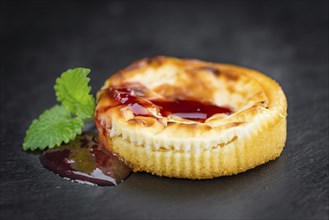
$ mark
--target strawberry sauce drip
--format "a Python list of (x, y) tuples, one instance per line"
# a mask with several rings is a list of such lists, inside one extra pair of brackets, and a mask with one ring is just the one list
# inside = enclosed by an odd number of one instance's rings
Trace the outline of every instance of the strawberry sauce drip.
[(210, 103), (202, 102), (195, 100), (183, 100), (179, 99), (175, 100), (150, 100), (145, 97), (145, 88), (131, 87), (132, 88), (124, 87), (110, 87), (109, 92), (111, 98), (115, 100), (115, 106), (124, 105), (128, 106), (135, 115), (140, 116), (153, 116), (146, 108), (153, 107), (158, 108), (161, 116), (166, 117), (177, 116), (182, 118), (196, 121), (203, 122), (207, 119), (215, 114), (223, 113), (228, 115), (232, 113), (232, 110), (228, 107), (217, 106)]
[(232, 111), (229, 108), (225, 107), (216, 106), (209, 103), (205, 103), (193, 100), (176, 100), (174, 101), (151, 101), (155, 104), (160, 107), (160, 111), (161, 115), (167, 117), (171, 115), (179, 116), (180, 117), (186, 119), (198, 121), (203, 122), (210, 117), (215, 114), (222, 113), (227, 114), (231, 114)]

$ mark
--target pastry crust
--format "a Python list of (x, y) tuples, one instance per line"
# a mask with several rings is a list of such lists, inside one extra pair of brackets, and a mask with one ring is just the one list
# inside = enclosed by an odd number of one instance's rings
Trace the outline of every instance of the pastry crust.
[[(95, 114), (95, 120), (99, 133), (100, 139), (106, 147), (131, 165), (134, 171), (144, 171), (161, 176), (196, 179), (214, 178), (215, 177), (240, 173), (278, 157), (282, 151), (286, 140), (286, 119), (287, 103), (286, 98), (280, 86), (270, 78), (256, 71), (232, 65), (212, 63), (196, 60), (158, 56), (137, 61), (110, 77), (97, 95), (97, 104)], [(136, 115), (128, 105), (115, 103), (111, 89), (122, 86), (133, 88), (135, 96), (150, 101), (160, 99), (191, 99), (214, 104), (220, 106), (228, 106), (233, 110), (233, 114), (215, 114), (201, 122), (182, 118), (177, 116), (163, 116), (156, 105), (146, 105), (148, 115)]]

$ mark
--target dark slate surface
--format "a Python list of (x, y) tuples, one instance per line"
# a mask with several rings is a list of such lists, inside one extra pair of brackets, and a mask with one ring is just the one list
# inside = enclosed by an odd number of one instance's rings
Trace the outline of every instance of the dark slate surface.
[[(159, 218), (218, 219), (222, 218), (248, 219), (252, 218), (269, 219), (287, 218), (294, 219), (328, 219), (328, 7), (328, 1), (291, 1), (287, 3), (280, 1), (265, 3), (259, 1), (245, 3), (237, 1), (231, 2), (150, 2), (99, 2), (91, 3), (63, 2), (19, 2), (1, 2), (1, 129), (0, 133), (1, 153), (1, 174), (0, 219), (98, 219)], [(25, 132), (31, 121), (43, 111), (56, 103), (53, 90), (55, 79), (63, 71), (77, 65), (92, 68), (91, 81), (94, 95), (108, 76), (139, 57), (160, 55), (197, 58), (217, 62), (232, 63), (260, 70), (280, 82), (289, 100), (288, 137), (285, 150), (279, 159), (242, 174), (205, 181), (195, 181), (161, 178), (145, 174), (134, 174), (118, 187), (96, 187), (74, 183), (63, 179), (43, 168), (38, 159), (38, 153), (27, 153), (22, 151), (21, 147)]]

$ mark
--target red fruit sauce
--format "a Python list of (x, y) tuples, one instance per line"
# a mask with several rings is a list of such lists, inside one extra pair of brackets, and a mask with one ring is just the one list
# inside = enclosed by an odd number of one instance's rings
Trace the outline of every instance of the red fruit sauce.
[(196, 121), (203, 122), (210, 117), (215, 114), (222, 113), (227, 114), (231, 114), (232, 112), (231, 108), (225, 107), (217, 106), (210, 103), (201, 102), (196, 100), (179, 100), (181, 99), (173, 100), (151, 100), (144, 97), (143, 88), (134, 87), (130, 88), (124, 87), (110, 87), (109, 91), (109, 95), (115, 100), (115, 105), (127, 105), (132, 111), (135, 115), (142, 116), (153, 116), (147, 109), (147, 107), (158, 107), (160, 112), (161, 116), (167, 117), (171, 115), (178, 116), (182, 118)]
[(130, 175), (132, 171), (131, 171), (130, 167), (110, 152), (103, 148), (98, 141), (95, 133), (84, 133), (69, 143), (54, 149), (49, 149), (43, 152), (40, 156), (40, 160), (44, 167), (63, 177), (82, 183), (86, 183), (103, 186), (114, 186), (120, 183)]

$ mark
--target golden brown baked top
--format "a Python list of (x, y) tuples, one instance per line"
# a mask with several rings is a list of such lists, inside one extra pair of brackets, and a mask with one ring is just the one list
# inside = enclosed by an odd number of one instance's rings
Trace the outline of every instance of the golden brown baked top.
[[(95, 121), (104, 129), (104, 133), (110, 134), (110, 136), (121, 136), (132, 143), (141, 144), (152, 149), (173, 149), (179, 151), (198, 151), (212, 148), (221, 144), (225, 144), (252, 134), (254, 128), (263, 120), (274, 120), (278, 117), (286, 117), (286, 99), (279, 85), (268, 77), (256, 71), (227, 64), (219, 64), (187, 59), (180, 59), (158, 56), (137, 61), (113, 75), (107, 80), (98, 94), (95, 115)], [(182, 117), (178, 114), (164, 114), (162, 103), (167, 101), (188, 105), (195, 100), (194, 106), (200, 103), (213, 109), (212, 114), (205, 117), (197, 118)], [(218, 113), (214, 113), (217, 107)]]

